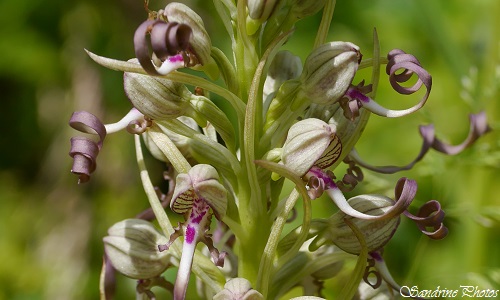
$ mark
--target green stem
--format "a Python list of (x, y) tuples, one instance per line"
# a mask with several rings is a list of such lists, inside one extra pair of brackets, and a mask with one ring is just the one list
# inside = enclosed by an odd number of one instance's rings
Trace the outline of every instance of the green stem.
[[(259, 270), (258, 284), (257, 285), (259, 290), (266, 296), (271, 282), (271, 276), (274, 270), (271, 266), (275, 257), (279, 239), (285, 222), (291, 210), (295, 204), (299, 194), (303, 197), (305, 203), (310, 201), (305, 185), (301, 178), (295, 175), (293, 171), (282, 165), (268, 161), (260, 160), (255, 163), (290, 180), (295, 184), (296, 188), (290, 195), (283, 210), (275, 221), (272, 227), (270, 237), (266, 245)], [(304, 205), (306, 211), (304, 213), (310, 216), (310, 207), (305, 207), (308, 205)], [(303, 234), (307, 235), (307, 232), (301, 231), (301, 238), (303, 238)], [(305, 220), (308, 216), (304, 216)], [(288, 252), (287, 255), (291, 255)]]
[(388, 63), (388, 59), (385, 57), (378, 57), (374, 59), (372, 58), (363, 59), (359, 66), (358, 65), (358, 70), (360, 70), (365, 68), (372, 67), (374, 64), (374, 60), (375, 60), (379, 61), (379, 65), (386, 64)]
[(336, 3), (336, 0), (332, 0), (330, 1), (326, 1), (325, 5), (323, 9), (323, 13), (314, 44), (314, 48), (312, 49), (315, 49), (326, 42), (328, 33), (329, 31), (334, 12)]
[(284, 254), (280, 258), (278, 264), (278, 269), (280, 268), (297, 254), (305, 241), (306, 241), (308, 236), (311, 223), (312, 215), (311, 200), (304, 198), (303, 201), (303, 219), (301, 229), (296, 241), (292, 247)]
[(218, 48), (212, 47), (211, 55), (214, 59), (222, 73), (223, 79), (227, 87), (232, 93), (237, 94), (239, 93), (238, 81), (236, 79), (236, 74), (235, 70), (233, 66), (229, 61), (225, 54)]
[(374, 27), (373, 34), (373, 42), (374, 44), (373, 49), (372, 70), (372, 90), (369, 96), (373, 99), (375, 99), (378, 86), (380, 78), (380, 67), (381, 63), (380, 52), (380, 45), (377, 32), (375, 28)]
[(249, 88), (252, 82), (252, 78), (254, 75), (256, 67), (258, 63), (258, 58), (253, 39), (246, 34), (246, 0), (237, 0), (237, 15), (235, 44), (233, 46), (233, 52), (235, 53), (236, 63), (236, 68), (239, 84), (239, 94), (241, 98), (245, 100), (248, 95)]
[(190, 164), (167, 135), (163, 133), (161, 129), (157, 125), (153, 123), (151, 127), (147, 132), (151, 139), (168, 159), (172, 165), (178, 173), (187, 173), (191, 168)]
[(285, 207), (273, 223), (270, 235), (263, 253), (259, 268), (259, 274), (256, 288), (263, 294), (265, 299), (266, 299), (268, 292), (272, 273), (274, 273), (275, 266), (273, 265), (276, 258), (276, 251), (281, 234), (289, 215), (300, 195), (295, 188), (286, 201)]
[[(139, 168), (141, 180), (148, 199), (151, 207), (158, 222), (163, 232), (167, 237), (174, 233), (174, 230), (164, 209), (159, 200), (155, 189), (150, 179), (148, 171), (145, 164), (139, 135), (134, 135), (137, 161)], [(176, 241), (171, 248), (180, 258), (181, 250), (181, 243)]]

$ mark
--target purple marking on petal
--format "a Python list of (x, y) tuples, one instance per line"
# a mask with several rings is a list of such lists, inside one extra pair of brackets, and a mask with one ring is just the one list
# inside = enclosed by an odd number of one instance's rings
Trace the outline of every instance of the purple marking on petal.
[(370, 98), (365, 95), (360, 91), (356, 89), (352, 88), (349, 88), (346, 93), (345, 96), (346, 96), (351, 99), (356, 99), (366, 103), (370, 102)]
[(384, 260), (383, 259), (380, 253), (381, 252), (375, 251), (372, 252), (368, 254), (375, 260), (379, 262)]
[(208, 205), (204, 200), (200, 198), (196, 198), (195, 201), (193, 201), (191, 213), (189, 219), (190, 219), (190, 223), (193, 223), (200, 224), (207, 213), (209, 209)]
[(169, 62), (175, 63), (176, 62), (183, 62), (184, 60), (183, 56), (181, 55), (183, 54), (176, 54), (178, 55), (171, 56), (168, 58)]
[(323, 181), (325, 184), (325, 188), (328, 189), (333, 188), (337, 188), (336, 184), (334, 182), (327, 173), (320, 168), (316, 166), (313, 166), (306, 175), (307, 177), (311, 177), (311, 175), (316, 177), (319, 179), (323, 180)]
[(201, 214), (192, 219), (192, 223), (200, 224), (201, 221), (204, 215)]
[(194, 240), (196, 232), (196, 229), (193, 227), (189, 225), (188, 225), (186, 229), (185, 242), (189, 244), (192, 244)]

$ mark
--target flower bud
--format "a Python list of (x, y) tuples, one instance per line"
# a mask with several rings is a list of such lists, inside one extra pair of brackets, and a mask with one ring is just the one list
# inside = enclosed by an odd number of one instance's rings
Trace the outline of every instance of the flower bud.
[(302, 70), (302, 64), (300, 58), (289, 51), (284, 50), (278, 52), (274, 58), (269, 68), (267, 76), (265, 82), (263, 90), (263, 97), (265, 101), (270, 97), (269, 102), (273, 98), (268, 96), (276, 92), (284, 82), (290, 79), (295, 79), (301, 74)]
[(189, 107), (189, 102), (190, 92), (183, 84), (177, 83), (167, 79), (134, 73), (124, 72), (124, 86), (125, 92), (134, 107), (146, 116), (153, 119), (162, 120), (176, 118), (184, 114)]
[[(329, 238), (337, 246), (348, 253), (357, 254), (361, 253), (361, 246), (357, 238), (349, 227), (343, 220), (348, 219), (355, 224), (364, 235), (369, 252), (382, 248), (393, 236), (400, 222), (400, 217), (378, 220), (366, 220), (354, 218), (340, 211), (329, 218), (328, 234)], [(387, 197), (379, 195), (361, 195), (349, 199), (348, 202), (353, 208), (360, 212), (371, 215), (380, 215), (384, 213), (394, 205), (394, 201)]]
[(247, 279), (243, 278), (235, 278), (230, 280), (224, 285), (224, 289), (222, 290), (213, 297), (213, 300), (260, 300), (264, 299), (263, 295), (257, 291), (252, 288), (250, 283)]
[(249, 16), (251, 19), (258, 20), (262, 22), (265, 22), (269, 17), (278, 3), (280, 1), (276, 0), (248, 0), (247, 3)]
[(114, 268), (121, 273), (131, 278), (138, 279), (148, 279), (158, 276), (165, 271), (170, 264), (171, 257), (171, 253), (168, 251), (159, 252), (158, 245), (168, 243), (168, 239), (156, 230), (151, 223), (138, 219), (128, 219), (117, 223), (110, 227), (108, 231), (109, 235), (103, 238), (106, 253)]
[(247, 19), (247, 23), (246, 26), (248, 35), (253, 35), (258, 29), (262, 23), (266, 22), (277, 6), (278, 6), (279, 0), (248, 0), (247, 3), (248, 11), (249, 15)]
[(323, 169), (334, 163), (340, 155), (342, 148), (340, 141), (336, 135), (336, 127), (328, 124), (318, 119), (310, 118), (299, 121), (289, 129), (288, 135), (283, 147), (282, 161), (286, 167), (294, 171), (297, 175), (301, 177), (315, 165)]
[(315, 1), (307, 0), (297, 0), (295, 1), (291, 1), (292, 3), (290, 5), (292, 14), (298, 19), (302, 19), (309, 16), (316, 14), (318, 12), (324, 7), (326, 0), (313, 0)]
[(313, 103), (325, 105), (337, 102), (345, 93), (351, 84), (358, 67), (361, 57), (358, 46), (348, 42), (332, 42), (321, 46), (314, 50), (307, 58), (304, 65), (304, 70), (301, 77), (302, 87), (304, 94)]
[(225, 215), (227, 207), (227, 191), (223, 185), (219, 182), (219, 176), (216, 169), (210, 165), (204, 164), (199, 164), (194, 166), (186, 173), (179, 174), (176, 180), (176, 184), (171, 203), (170, 204), (172, 210), (178, 214), (182, 214), (190, 210), (195, 199), (203, 199), (212, 209), (217, 218), (221, 220)]
[(190, 8), (184, 4), (176, 2), (171, 2), (164, 8), (164, 14), (167, 18), (169, 22), (175, 22), (188, 25), (192, 30), (192, 36), (190, 42), (190, 51), (194, 54), (200, 65), (196, 65), (192, 68), (204, 71), (211, 79), (215, 80), (219, 75), (219, 71), (216, 62), (211, 56), (211, 51), (212, 47), (211, 40), (205, 28), (203, 21), (199, 15)]

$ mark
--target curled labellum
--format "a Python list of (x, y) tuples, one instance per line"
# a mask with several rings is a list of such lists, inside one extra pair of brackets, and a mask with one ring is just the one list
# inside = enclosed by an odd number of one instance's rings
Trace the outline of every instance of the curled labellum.
[(203, 71), (212, 79), (216, 80), (219, 74), (219, 70), (215, 61), (211, 56), (212, 46), (211, 40), (205, 28), (202, 18), (194, 11), (186, 5), (178, 2), (171, 2), (164, 8), (164, 14), (169, 22), (176, 22), (185, 24), (191, 28), (192, 32), (188, 49), (188, 53), (195, 55), (189, 58), (194, 61), (189, 62), (189, 66)]
[(487, 122), (487, 118), (484, 112), (470, 115), (470, 128), (469, 133), (463, 142), (457, 145), (450, 145), (437, 138), (435, 132), (434, 125), (430, 124), (431, 125), (420, 126), (419, 130), (422, 138), (422, 145), (419, 153), (415, 159), (406, 165), (402, 166), (374, 166), (362, 160), (358, 153), (354, 150), (350, 153), (351, 158), (358, 164), (363, 167), (376, 172), (389, 174), (411, 169), (415, 164), (422, 160), (429, 150), (433, 149), (439, 152), (449, 155), (454, 155), (458, 154), (474, 143), (480, 137), (488, 133), (491, 129)]
[(75, 137), (71, 138), (71, 149), (69, 154), (73, 159), (73, 164), (71, 172), (79, 175), (79, 183), (84, 183), (90, 180), (90, 175), (96, 168), (96, 158), (103, 144), (106, 134), (106, 129), (100, 120), (92, 114), (84, 111), (76, 111), (71, 117), (69, 123), (71, 127), (81, 132), (98, 135), (99, 139), (97, 142), (85, 137)]
[[(171, 71), (170, 64), (175, 69), (184, 65), (184, 58), (176, 56), (176, 54), (183, 53), (188, 49), (190, 40), (192, 35), (192, 30), (188, 25), (175, 22), (165, 22), (161, 20), (147, 20), (140, 25), (137, 29), (134, 36), (134, 47), (136, 56), (144, 70), (150, 74), (157, 75), (164, 75)], [(152, 49), (157, 58), (165, 63), (158, 70), (153, 63), (149, 51), (149, 44), (146, 36), (150, 33), (150, 40)]]
[[(448, 232), (448, 228), (444, 226), (443, 221), (445, 216), (445, 212), (441, 208), (441, 206), (439, 202), (435, 200), (431, 200), (424, 204), (419, 210), (415, 216), (407, 211), (404, 212), (405, 215), (416, 223), (420, 231), (432, 239), (442, 239), (447, 236)], [(432, 230), (428, 230), (428, 228), (432, 228)]]

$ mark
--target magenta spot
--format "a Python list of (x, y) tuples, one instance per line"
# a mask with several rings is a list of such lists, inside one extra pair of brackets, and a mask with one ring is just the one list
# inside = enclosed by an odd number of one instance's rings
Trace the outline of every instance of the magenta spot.
[(182, 55), (181, 54), (177, 54), (177, 55), (172, 56), (168, 58), (169, 62), (175, 63), (178, 62), (183, 62), (184, 60)]
[(320, 168), (316, 166), (313, 166), (308, 172), (306, 176), (314, 176), (323, 181), (325, 185), (325, 188), (328, 189), (337, 188), (337, 186), (328, 173), (324, 171)]
[(185, 241), (189, 244), (191, 244), (193, 243), (196, 231), (192, 226), (188, 225), (186, 229)]
[(348, 97), (352, 99), (356, 99), (366, 103), (370, 102), (370, 98), (368, 97), (358, 90), (351, 88), (349, 88), (345, 95)]
[(192, 223), (200, 224), (201, 221), (204, 215), (203, 213), (203, 215), (199, 215), (197, 216), (192, 219)]

